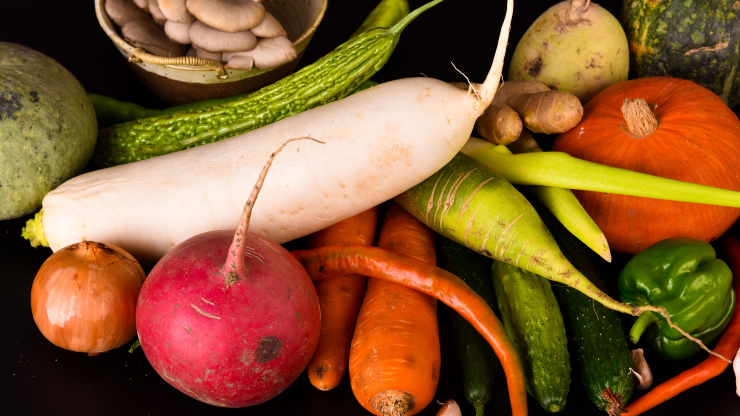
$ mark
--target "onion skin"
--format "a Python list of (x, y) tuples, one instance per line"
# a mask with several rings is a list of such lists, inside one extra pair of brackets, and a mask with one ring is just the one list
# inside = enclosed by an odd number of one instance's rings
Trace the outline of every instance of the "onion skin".
[(66, 247), (51, 255), (40, 268), (33, 283), (31, 294), (31, 307), (35, 323), (45, 337), (55, 345), (68, 350), (96, 355), (119, 347), (129, 342), (136, 335), (135, 316), (137, 298), (146, 276), (138, 262), (128, 253), (116, 246), (89, 241), (84, 241)]

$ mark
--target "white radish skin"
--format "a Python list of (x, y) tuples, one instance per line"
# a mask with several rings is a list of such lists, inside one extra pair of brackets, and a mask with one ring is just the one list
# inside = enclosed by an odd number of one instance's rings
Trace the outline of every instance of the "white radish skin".
[(336, 102), (316, 108), (230, 139), (142, 161), (87, 173), (67, 181), (43, 199), (43, 225), (46, 238), (54, 251), (84, 239), (116, 245), (129, 252), (143, 264), (152, 264), (185, 239), (207, 231), (235, 229), (241, 212), (265, 159), (288, 138), (310, 137), (323, 141), (325, 145), (298, 143), (298, 149), (285, 153), (274, 162), (252, 216), (250, 230), (281, 243), (309, 234), (364, 211), (414, 186), (448, 163), (466, 142), (483, 107), (476, 96), (439, 80), (428, 78), (412, 78), (385, 83)]

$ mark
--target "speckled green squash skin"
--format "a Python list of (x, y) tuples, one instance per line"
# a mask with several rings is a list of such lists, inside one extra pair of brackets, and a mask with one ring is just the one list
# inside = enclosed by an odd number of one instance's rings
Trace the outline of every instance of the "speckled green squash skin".
[(668, 76), (689, 79), (709, 89), (718, 95), (732, 108), (740, 103), (740, 2), (735, 0), (625, 0), (622, 15), (622, 22), (629, 41), (631, 73), (633, 77)]
[(548, 280), (515, 266), (499, 261), (494, 261), (492, 268), (492, 276), (497, 305), (505, 328), (521, 357), (523, 364), (527, 391), (539, 402), (543, 409), (550, 413), (557, 413), (565, 408), (570, 385), (571, 368), (564, 322), (559, 306)]
[(54, 60), (35, 50), (16, 44), (0, 42), (0, 220), (20, 217), (38, 210), (45, 195), (68, 179), (82, 173), (95, 148), (97, 133), (97, 123), (92, 105), (83, 87), (72, 74)]

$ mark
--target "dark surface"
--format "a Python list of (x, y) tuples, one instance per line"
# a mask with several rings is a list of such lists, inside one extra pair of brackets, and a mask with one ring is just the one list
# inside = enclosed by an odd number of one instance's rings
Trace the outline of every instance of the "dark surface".
[[(52, 252), (46, 248), (33, 249), (19, 234), (26, 218), (0, 222), (0, 277), (5, 285), (0, 311), (0, 328), (4, 332), (0, 347), (0, 415), (217, 415), (234, 414), (255, 415), (369, 415), (354, 399), (347, 378), (339, 388), (329, 392), (320, 392), (313, 388), (304, 373), (288, 390), (269, 402), (247, 409), (222, 409), (203, 404), (173, 389), (154, 372), (140, 349), (131, 354), (124, 348), (94, 357), (61, 349), (48, 342), (34, 325), (30, 307), (30, 292), (33, 279), (41, 264)], [(92, 0), (60, 1), (3, 1), (0, 7), (0, 41), (16, 42), (48, 54), (72, 72), (88, 91), (152, 107), (166, 107), (137, 78), (97, 23)], [(464, 77), (452, 67), (451, 61), (473, 81), (482, 81), (490, 66), (505, 8), (504, 1), (448, 0), (421, 16), (406, 29), (392, 58), (373, 79), (382, 82), (399, 78), (424, 75), (448, 81), (465, 81)], [(729, 367), (721, 376), (659, 406), (648, 415), (679, 415), (690, 414), (728, 416), (740, 414), (740, 399), (734, 393), (734, 377)], [(311, 63), (343, 41), (356, 29), (375, 4), (375, 0), (331, 0), (326, 16), (298, 66)], [(448, 309), (442, 305), (439, 309), (443, 364), (436, 398), (441, 402), (452, 397), (462, 405), (464, 415), (472, 414), (472, 408), (464, 402), (456, 361), (449, 342)], [(512, 53), (517, 41), (536, 17), (555, 2), (525, 2), (520, 0), (516, 3), (508, 56)], [(578, 380), (574, 379), (564, 415), (603, 415), (585, 397)], [(698, 363), (705, 357), (701, 355), (681, 362), (650, 361), (658, 383)], [(503, 374), (499, 373), (495, 398), (486, 409), (489, 415), (509, 415), (509, 402)], [(617, 255), (612, 265), (599, 260), (597, 264), (609, 284), (614, 285), (617, 274), (629, 257)], [(622, 7), (619, 1), (598, 2), (615, 14)], [(434, 415), (440, 406), (432, 402), (420, 415)], [(530, 400), (530, 414), (545, 414), (536, 402)], [(420, 6), (422, 1), (410, 0), (412, 8)]]

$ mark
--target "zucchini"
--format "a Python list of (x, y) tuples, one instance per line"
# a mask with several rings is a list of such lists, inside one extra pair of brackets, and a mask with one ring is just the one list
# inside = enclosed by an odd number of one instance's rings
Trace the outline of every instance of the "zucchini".
[[(499, 365), (498, 359), (489, 343), (476, 331), (472, 325), (457, 313), (452, 311), (450, 315), (452, 339), (459, 362), (466, 400), (475, 407), (476, 416), (483, 416), (485, 404), (489, 402), (493, 396), (494, 378)], [(437, 259), (439, 267), (456, 275), (487, 302), (492, 310), (496, 310), (495, 299), (490, 273), (492, 260), (469, 249), (445, 237), (438, 237), (437, 242)]]
[(299, 113), (346, 97), (378, 71), (388, 60), (398, 42), (401, 33), (411, 21), (428, 8), (437, 4), (442, 0), (434, 0), (409, 14), (391, 28), (377, 28), (371, 29), (345, 42), (324, 57), (294, 73), (241, 99), (210, 107), (200, 108), (137, 120), (112, 126), (100, 131), (93, 161), (101, 167), (111, 167), (170, 153), (218, 141), (247, 132)]
[(537, 400), (545, 411), (552, 413), (560, 412), (565, 408), (570, 385), (571, 367), (563, 318), (548, 280), (518, 267), (495, 260), (492, 267), (492, 277), (496, 299), (503, 323), (509, 336), (517, 348), (523, 363), (526, 387), (529, 394)]
[[(588, 397), (598, 408), (616, 416), (625, 411), (623, 406), (627, 404), (633, 394), (634, 380), (629, 369), (632, 365), (631, 353), (628, 347), (626, 337), (621, 325), (621, 319), (618, 313), (605, 307), (572, 288), (553, 282), (552, 287), (560, 306), (565, 321), (572, 354), (577, 360), (577, 368)], [(575, 237), (542, 205), (537, 201), (530, 199), (564, 254), (572, 264), (599, 288), (605, 290), (604, 283), (589, 257), (584, 245)]]

